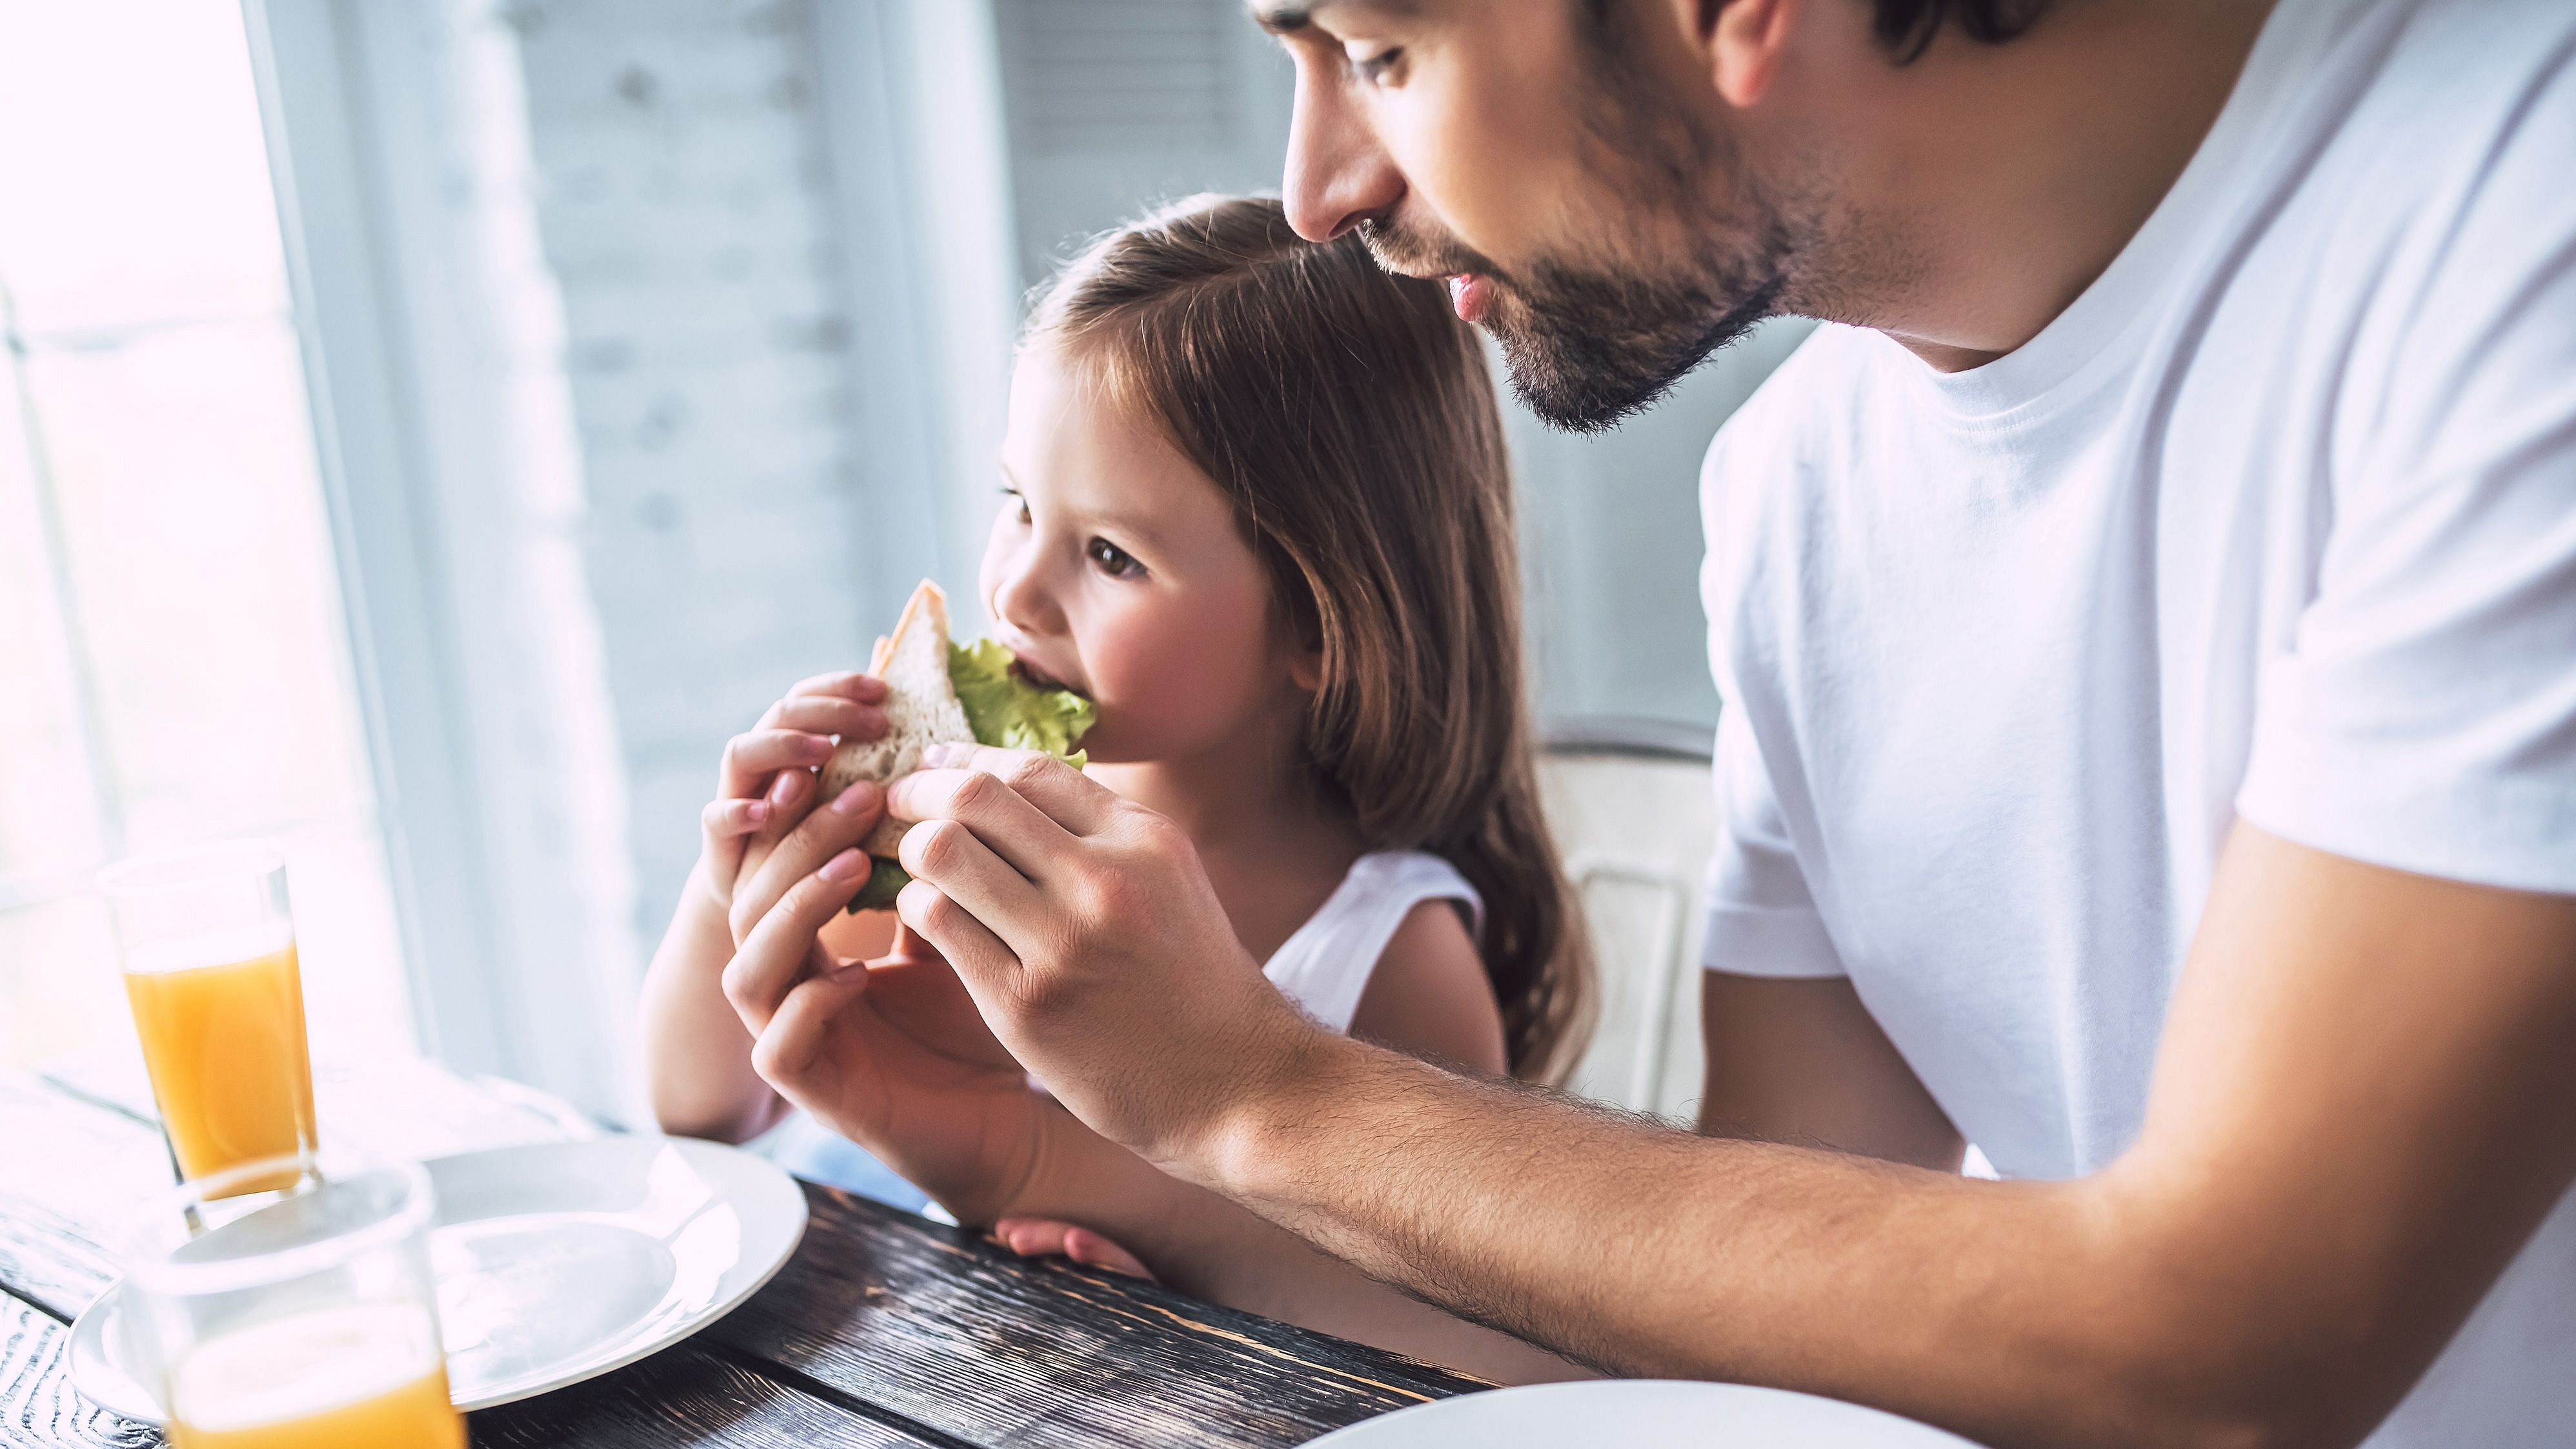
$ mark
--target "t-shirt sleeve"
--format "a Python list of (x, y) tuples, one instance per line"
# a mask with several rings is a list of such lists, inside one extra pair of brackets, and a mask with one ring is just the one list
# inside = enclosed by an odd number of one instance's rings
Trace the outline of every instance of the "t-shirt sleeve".
[(2274, 834), (2329, 852), (2419, 873), (2541, 892), (2576, 893), (2576, 185), (2576, 68), (2566, 68), (2526, 112), (2519, 135), (2491, 157), (2394, 337), (2384, 396), (2358, 399), (2354, 444), (2337, 459), (2332, 520), (2311, 597), (2287, 650), (2265, 669), (2239, 815)]
[(1707, 891), (1708, 906), (1702, 963), (1707, 969), (1752, 976), (1822, 978), (1847, 975), (1809, 892), (1755, 739), (1740, 710), (1729, 708), (1721, 712), (1713, 761), (1718, 826)]

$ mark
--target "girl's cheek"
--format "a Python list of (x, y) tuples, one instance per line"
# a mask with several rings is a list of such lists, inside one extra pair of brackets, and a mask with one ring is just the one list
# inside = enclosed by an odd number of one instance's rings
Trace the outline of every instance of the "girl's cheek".
[(1184, 752), (1240, 730), (1251, 710), (1267, 702), (1262, 680), (1265, 617), (1260, 611), (1228, 607), (1233, 601), (1169, 598), (1152, 608), (1126, 610), (1085, 621), (1083, 655), (1100, 707), (1102, 745), (1129, 759)]

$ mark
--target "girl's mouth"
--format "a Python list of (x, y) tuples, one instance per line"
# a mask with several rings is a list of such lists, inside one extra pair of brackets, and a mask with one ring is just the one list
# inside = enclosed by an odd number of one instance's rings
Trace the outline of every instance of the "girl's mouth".
[(1012, 670), (1025, 682), (1041, 690), (1068, 692), (1084, 699), (1089, 697), (1085, 692), (1049, 674), (1032, 664), (1024, 657), (1015, 654)]

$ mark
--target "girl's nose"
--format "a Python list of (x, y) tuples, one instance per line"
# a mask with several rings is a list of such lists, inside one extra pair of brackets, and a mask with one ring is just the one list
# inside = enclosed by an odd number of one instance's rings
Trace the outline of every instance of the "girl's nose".
[(998, 621), (1022, 636), (1034, 638), (1051, 636), (1063, 632), (1063, 615), (1044, 576), (1039, 550), (1032, 546), (1019, 549), (1002, 564), (995, 577), (992, 606)]

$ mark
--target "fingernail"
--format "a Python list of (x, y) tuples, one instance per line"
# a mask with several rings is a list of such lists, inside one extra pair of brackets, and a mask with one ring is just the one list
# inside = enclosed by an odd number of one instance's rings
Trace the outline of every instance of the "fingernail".
[(799, 741), (798, 753), (804, 757), (818, 761), (828, 757), (835, 748), (830, 740), (819, 736), (806, 736)]
[(926, 748), (922, 757), (924, 768), (945, 768), (959, 763), (965, 756), (965, 747), (954, 743), (938, 743)]
[(866, 856), (863, 851), (853, 848), (844, 851), (825, 864), (819, 873), (822, 878), (836, 884), (854, 884), (865, 878), (869, 869)]
[(860, 782), (845, 789), (832, 803), (831, 809), (836, 813), (847, 815), (860, 813), (872, 804), (875, 786), (867, 782)]
[(743, 812), (747, 822), (755, 826), (765, 823), (770, 816), (770, 804), (764, 800), (753, 800), (746, 805)]
[(783, 809), (791, 803), (802, 784), (804, 776), (795, 772), (781, 774), (768, 793), (768, 803)]

